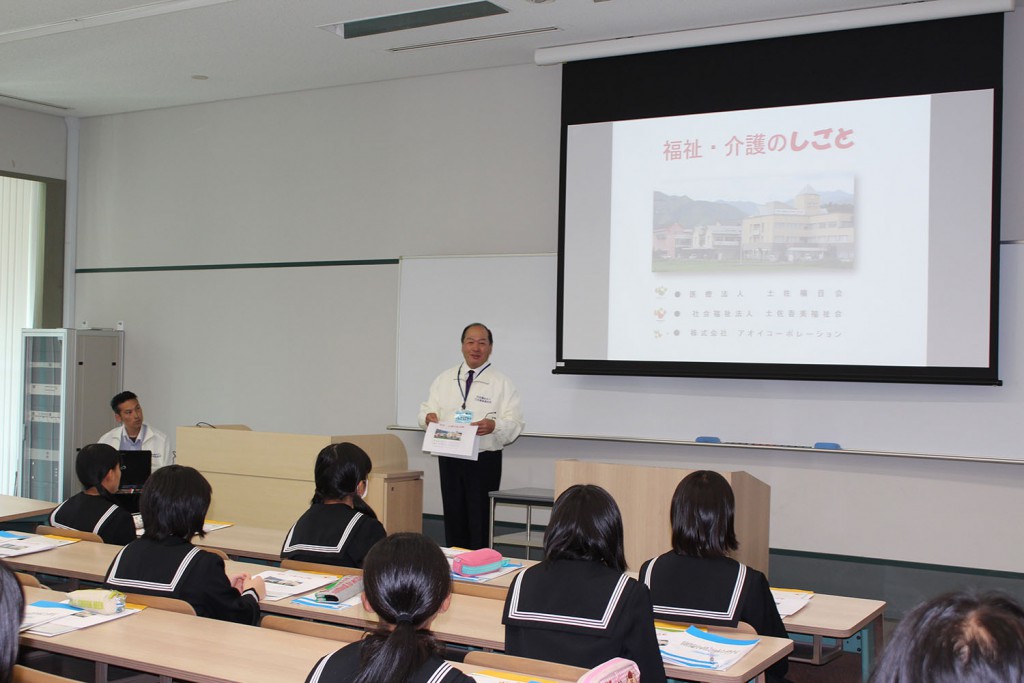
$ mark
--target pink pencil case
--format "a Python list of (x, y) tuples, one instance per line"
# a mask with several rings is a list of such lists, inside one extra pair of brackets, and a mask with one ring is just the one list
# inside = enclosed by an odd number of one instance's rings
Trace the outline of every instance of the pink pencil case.
[(621, 658), (614, 658), (590, 670), (578, 679), (578, 683), (640, 683), (640, 673), (638, 667), (632, 660)]
[(453, 571), (464, 576), (474, 576), (498, 570), (503, 566), (504, 559), (500, 553), (490, 547), (459, 554), (453, 558)]

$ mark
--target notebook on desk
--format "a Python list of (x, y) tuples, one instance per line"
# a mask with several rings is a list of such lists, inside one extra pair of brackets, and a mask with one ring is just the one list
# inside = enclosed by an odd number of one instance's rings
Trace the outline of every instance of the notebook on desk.
[(152, 452), (147, 450), (132, 451), (120, 450), (121, 466), (121, 480), (117, 494), (128, 494), (140, 492), (151, 474), (152, 464)]

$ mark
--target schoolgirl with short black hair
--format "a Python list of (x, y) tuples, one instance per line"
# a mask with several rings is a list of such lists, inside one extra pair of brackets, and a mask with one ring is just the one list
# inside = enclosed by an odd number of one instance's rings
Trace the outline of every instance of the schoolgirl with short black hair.
[(114, 502), (113, 494), (119, 489), (121, 474), (120, 454), (111, 446), (104, 444), (91, 444), (82, 448), (76, 457), (76, 474), (84, 489), (65, 501), (52, 511), (49, 517), (49, 524), (54, 527), (72, 529), (99, 534), (105, 543), (124, 545), (136, 539), (136, 531), (132, 514)]
[(129, 544), (116, 555), (106, 575), (105, 586), (122, 591), (181, 599), (192, 605), (198, 616), (254, 625), (258, 623), (260, 612), (258, 601), (266, 595), (262, 578), (241, 574), (228, 578), (223, 559), (192, 544), (192, 537), (202, 536), (205, 517), (211, 501), (212, 488), (202, 474), (193, 468), (179, 465), (170, 465), (156, 470), (149, 478), (141, 496), (140, 509), (145, 531), (141, 538)]
[(507, 654), (591, 668), (617, 656), (632, 660), (638, 665), (643, 683), (663, 683), (666, 679), (653, 622), (651, 601), (647, 588), (626, 574), (622, 518), (618, 506), (607, 490), (595, 485), (576, 485), (568, 488), (556, 500), (545, 535), (543, 561), (518, 575), (509, 589), (503, 616)]

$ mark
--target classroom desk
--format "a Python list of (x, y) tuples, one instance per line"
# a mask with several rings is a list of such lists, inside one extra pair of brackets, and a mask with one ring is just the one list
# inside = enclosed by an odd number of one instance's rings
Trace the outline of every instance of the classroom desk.
[[(102, 583), (105, 578), (106, 572), (115, 556), (124, 546), (80, 541), (41, 552), (5, 558), (5, 562), (14, 570), (33, 573), (39, 573), (97, 583)], [(246, 573), (257, 574), (268, 569), (266, 565), (228, 560), (226, 570), (228, 574)]]
[(0, 495), (0, 522), (4, 522), (49, 514), (58, 504), (52, 502), (6, 495)]
[(40, 552), (6, 558), (3, 560), (15, 571), (34, 573), (40, 573), (67, 578), (101, 583), (105, 577), (106, 571), (116, 554), (123, 546), (83, 541), (76, 542)]
[[(90, 628), (53, 637), (20, 634), (21, 646), (75, 657), (180, 680), (210, 683), (245, 681), (249, 683), (276, 683), (301, 682), (319, 659), (345, 645), (336, 641), (191, 616), (149, 608), (132, 615)], [(65, 594), (26, 587), (26, 601), (63, 599)], [(468, 673), (485, 670), (489, 667), (459, 663), (452, 664)]]
[[(440, 641), (498, 651), (504, 650), (504, 627), (501, 623), (504, 602), (495, 599), (454, 594), (448, 611), (437, 616), (431, 629)], [(713, 683), (743, 683), (755, 678), (762, 681), (764, 670), (790, 653), (794, 644), (788, 639), (762, 637), (755, 649), (730, 669), (723, 672), (705, 671), (665, 665), (669, 677)], [(338, 611), (295, 604), (288, 598), (278, 601), (261, 601), (262, 612), (333, 623), (360, 628), (373, 628), (377, 622), (375, 614), (364, 609), (361, 605)]]
[(845, 639), (852, 637), (863, 630), (867, 630), (862, 647), (862, 680), (867, 680), (882, 646), (883, 618), (886, 602), (880, 601), (816, 593), (806, 606), (783, 620), (789, 633), (812, 636), (809, 656), (798, 654), (791, 657), (792, 661), (820, 664), (826, 663), (842, 652), (841, 646), (825, 651), (822, 642), (822, 638)]
[[(23, 633), (20, 638), (22, 646), (63, 654), (181, 680), (203, 682), (285, 683), (289, 681), (302, 682), (318, 659), (340, 647), (337, 642), (283, 632), (186, 615), (149, 608), (138, 613), (97, 626), (52, 637), (37, 636)], [(39, 589), (25, 588), (27, 601), (64, 598), (64, 594)]]
[[(866, 627), (870, 632), (862, 652), (862, 668), (869, 672), (880, 647), (885, 602), (820, 594), (816, 595), (802, 610), (783, 620), (790, 633), (810, 635), (815, 641), (814, 650), (821, 654), (821, 638), (848, 639)], [(444, 641), (490, 649), (503, 649), (504, 633), (500, 621), (503, 603), (500, 599), (455, 594), (452, 605), (460, 607), (438, 617), (434, 627)], [(121, 546), (84, 542), (78, 542), (43, 552), (9, 558), (7, 562), (14, 570), (41, 573), (101, 583), (107, 568)], [(338, 612), (297, 605), (286, 600), (277, 602), (263, 601), (260, 605), (265, 612), (360, 627), (374, 624), (375, 620), (358, 607)], [(229, 560), (226, 567), (229, 574), (242, 573), (256, 574), (267, 569), (265, 565)], [(463, 621), (463, 611), (467, 615), (464, 622), (470, 627), (456, 625), (452, 620)], [(506, 584), (514, 574), (498, 580)]]

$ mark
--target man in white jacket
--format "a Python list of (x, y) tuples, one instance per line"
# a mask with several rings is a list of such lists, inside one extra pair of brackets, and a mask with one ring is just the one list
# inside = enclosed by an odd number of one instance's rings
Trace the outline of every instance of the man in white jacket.
[(171, 464), (173, 460), (166, 435), (145, 423), (142, 409), (136, 394), (125, 390), (111, 399), (111, 406), (119, 426), (100, 437), (98, 443), (108, 444), (119, 450), (145, 450), (152, 452), (152, 470)]

